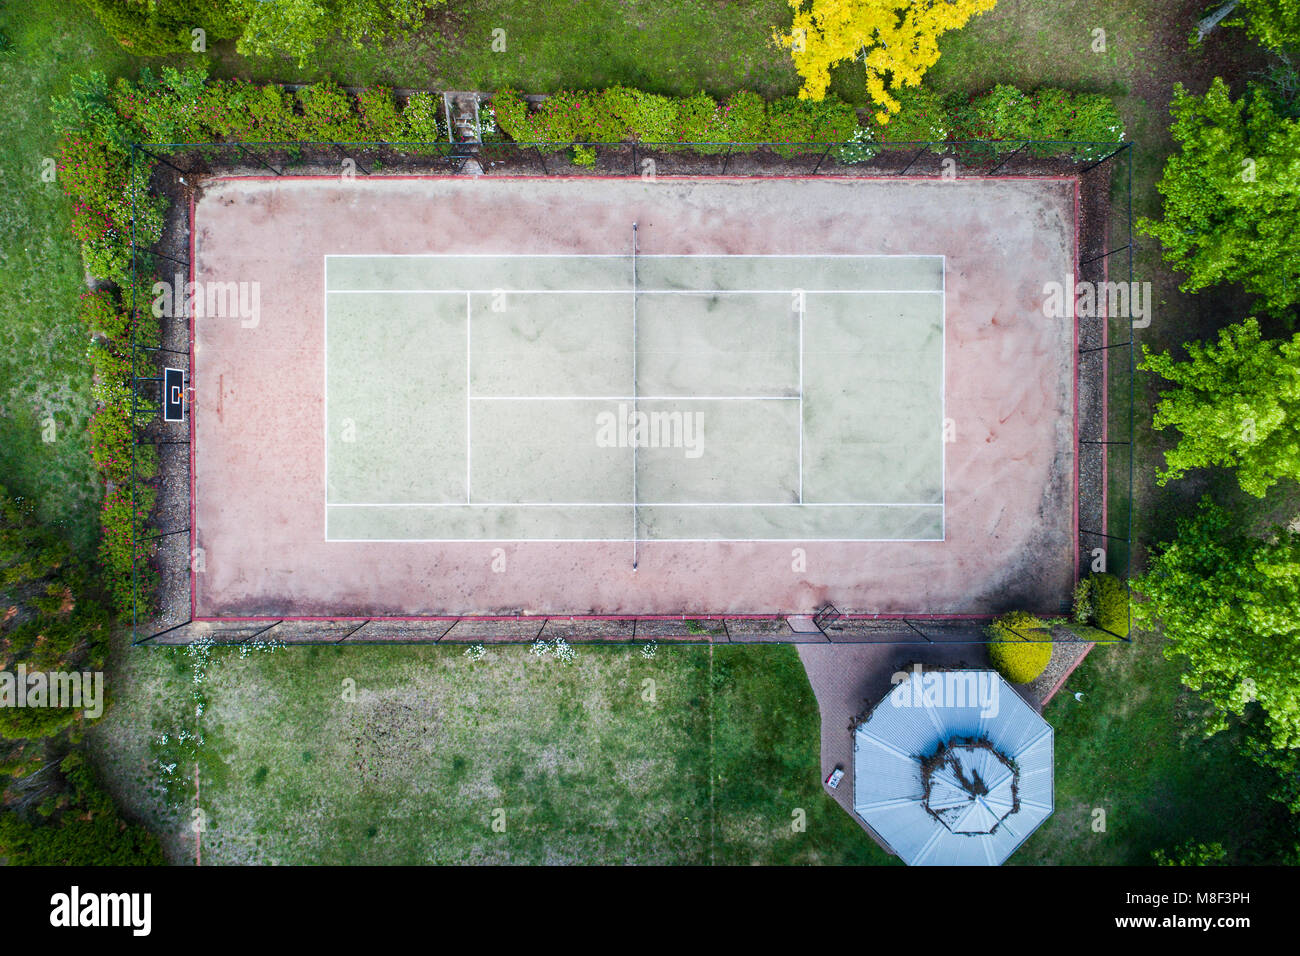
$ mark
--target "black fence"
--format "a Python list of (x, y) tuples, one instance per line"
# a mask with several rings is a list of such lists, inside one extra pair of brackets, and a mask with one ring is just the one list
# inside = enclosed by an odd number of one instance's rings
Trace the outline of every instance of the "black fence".
[[(1095, 290), (1094, 309), (1077, 315), (1077, 546), (1080, 572), (1109, 571), (1127, 582), (1131, 568), (1133, 515), (1134, 329), (1142, 327), (1133, 280), (1132, 190), (1133, 144), (1063, 141), (902, 143), (485, 143), (267, 143), (141, 144), (131, 148), (131, 176), (148, 175), (149, 193), (170, 200), (159, 232), (156, 221), (137, 232), (135, 209), (128, 245), (132, 288), (124, 292), (133, 316), (131, 403), (137, 427), (131, 494), (138, 517), (133, 529), (133, 636), (136, 644), (233, 643), (273, 640), (289, 643), (524, 642), (558, 637), (577, 642), (863, 642), (896, 644), (987, 643), (986, 617), (843, 615), (830, 605), (812, 616), (679, 614), (668, 617), (478, 617), (266, 619), (194, 620), (191, 574), (203, 571), (191, 518), (192, 463), (189, 425), (160, 420), (162, 368), (191, 369), (188, 321), (161, 319), (156, 334), (148, 320), (146, 292), (155, 280), (189, 268), (189, 192), (202, 176), (328, 177), (477, 176), (494, 177), (822, 177), (950, 179), (993, 177), (1071, 177), (1079, 180), (1078, 258), (1074, 277)], [(1030, 641), (1128, 640), (1127, 634), (1056, 625), (1021, 636)]]

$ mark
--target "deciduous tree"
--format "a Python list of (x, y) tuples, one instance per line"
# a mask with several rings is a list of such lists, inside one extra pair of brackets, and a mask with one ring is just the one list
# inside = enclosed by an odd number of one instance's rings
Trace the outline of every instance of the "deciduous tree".
[(1145, 346), (1142, 367), (1175, 384), (1159, 400), (1152, 425), (1157, 429), (1176, 427), (1182, 434), (1177, 446), (1165, 453), (1166, 467), (1157, 476), (1161, 485), (1193, 468), (1216, 466), (1236, 467), (1239, 484), (1247, 492), (1259, 498), (1280, 479), (1300, 478), (1300, 334), (1281, 341), (1262, 338), (1256, 318), (1222, 329), (1217, 344), (1188, 343), (1188, 359), (1179, 362), (1168, 353), (1151, 353)]
[(926, 70), (939, 59), (938, 39), (946, 32), (964, 26), (974, 15), (994, 9), (995, 0), (788, 0), (795, 14), (790, 32), (777, 35), (777, 41), (790, 50), (795, 65), (803, 80), (802, 97), (817, 99), (824, 97), (829, 86), (831, 67), (858, 58), (864, 65), (867, 89), (873, 101), (882, 108), (876, 117), (883, 123), (901, 107), (890, 89), (918, 85)]
[(1262, 297), (1262, 304), (1272, 312), (1284, 313), (1300, 302), (1300, 219), (1300, 121), (1280, 116), (1269, 97), (1254, 89), (1234, 101), (1224, 80), (1216, 78), (1204, 96), (1189, 95), (1180, 85), (1175, 90), (1172, 131), (1181, 150), (1169, 158), (1157, 187), (1164, 197), (1162, 221), (1140, 220), (1139, 227), (1160, 240), (1165, 260), (1189, 274), (1180, 288), (1194, 292), (1222, 282), (1240, 282), (1246, 290)]

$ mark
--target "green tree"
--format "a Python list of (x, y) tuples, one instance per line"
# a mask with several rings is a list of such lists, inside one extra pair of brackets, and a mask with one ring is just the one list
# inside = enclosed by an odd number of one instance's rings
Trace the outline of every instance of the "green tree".
[[(9, 497), (0, 487), (0, 670), (10, 670), (21, 662), (30, 670), (51, 671), (96, 670), (102, 667), (110, 617), (95, 595), (89, 571), (73, 557), (66, 543), (49, 529), (38, 525), (26, 503)], [(82, 720), (82, 711), (62, 708), (30, 708), (0, 707), (0, 738), (38, 738), (50, 736)]]
[(337, 35), (345, 42), (357, 48), (395, 38), (408, 36), (422, 25), (427, 14), (444, 0), (277, 0), (265, 3), (252, 2), (247, 5), (247, 23), (237, 45), (239, 53), (250, 56), (287, 56), (296, 58), (301, 66), (327, 40)]
[(1215, 78), (1205, 96), (1189, 95), (1180, 85), (1175, 88), (1172, 131), (1181, 150), (1169, 158), (1157, 187), (1164, 197), (1163, 220), (1140, 219), (1139, 227), (1160, 240), (1165, 260), (1189, 274), (1180, 288), (1195, 292), (1221, 282), (1240, 282), (1248, 292), (1261, 296), (1264, 307), (1280, 315), (1300, 302), (1300, 231), (1294, 227), (1300, 216), (1300, 122), (1278, 114), (1270, 97), (1255, 87), (1234, 102), (1223, 79)]
[(1221, 843), (1215, 842), (1207, 844), (1189, 840), (1175, 847), (1167, 853), (1163, 850), (1158, 849), (1152, 852), (1152, 859), (1155, 864), (1161, 866), (1197, 866), (1226, 865), (1227, 851)]
[(1212, 734), (1228, 727), (1230, 717), (1242, 717), (1250, 704), (1257, 703), (1264, 713), (1264, 733), (1272, 747), (1283, 750), (1300, 746), (1300, 686), (1295, 679), (1295, 663), (1300, 657), (1300, 534), (1282, 528), (1263, 538), (1248, 534), (1232, 515), (1206, 498), (1194, 515), (1177, 523), (1176, 539), (1162, 546), (1151, 560), (1148, 572), (1133, 582), (1134, 589), (1146, 599), (1133, 604), (1134, 623), (1146, 629), (1161, 628), (1167, 641), (1166, 656), (1182, 663), (1184, 682), (1216, 709), (1206, 728)]
[(119, 814), (110, 796), (102, 789), (81, 752), (75, 750), (59, 761), (50, 763), (6, 795), (7, 803), (0, 811), (0, 855), (10, 865), (62, 866), (75, 865), (161, 865), (165, 863), (158, 839), (141, 826), (126, 823)]
[(1234, 466), (1242, 489), (1259, 498), (1278, 480), (1300, 477), (1300, 333), (1284, 341), (1263, 339), (1256, 319), (1250, 318), (1221, 330), (1217, 344), (1189, 343), (1187, 360), (1178, 362), (1168, 353), (1151, 353), (1144, 345), (1142, 367), (1175, 384), (1162, 394), (1152, 423), (1156, 429), (1175, 427), (1183, 433), (1176, 447), (1165, 453), (1166, 467), (1157, 477), (1161, 485), (1195, 467)]
[(241, 34), (249, 0), (80, 0), (94, 14), (109, 35), (125, 48), (139, 55), (158, 55), (191, 50), (195, 39), (192, 30), (203, 29), (206, 42), (237, 37)]
[(1277, 49), (1291, 46), (1300, 45), (1300, 0), (1243, 0), (1247, 18), (1249, 32), (1267, 46)]

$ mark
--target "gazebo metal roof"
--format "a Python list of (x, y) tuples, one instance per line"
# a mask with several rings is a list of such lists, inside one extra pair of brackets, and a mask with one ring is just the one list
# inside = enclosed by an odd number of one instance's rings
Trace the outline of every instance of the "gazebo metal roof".
[(999, 865), (1053, 812), (1053, 729), (996, 672), (983, 670), (912, 672), (887, 695), (854, 731), (854, 809), (863, 819), (908, 865)]

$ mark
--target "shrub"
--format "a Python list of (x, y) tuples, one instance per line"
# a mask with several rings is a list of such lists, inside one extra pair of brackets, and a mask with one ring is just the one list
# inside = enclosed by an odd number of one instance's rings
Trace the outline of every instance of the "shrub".
[(440, 117), (441, 99), (428, 92), (413, 92), (407, 99), (402, 111), (402, 119), (405, 128), (401, 138), (413, 142), (441, 142), (445, 136)]
[(592, 146), (578, 144), (573, 147), (572, 154), (572, 161), (575, 165), (583, 167), (595, 167), (597, 160), (597, 154), (596, 149)]
[(1093, 575), (1080, 581), (1074, 590), (1074, 618), (1077, 623), (1093, 625), (1121, 638), (1127, 637), (1129, 630), (1129, 600), (1126, 587), (1116, 576), (1106, 573)]
[(1047, 640), (1046, 623), (1026, 612), (1014, 611), (997, 618), (988, 626), (987, 633), (993, 642), (988, 645), (989, 657), (994, 666), (1010, 683), (1025, 684), (1035, 680), (1046, 667), (1052, 655), (1052, 644)]
[(1000, 140), (1021, 141), (1032, 138), (1035, 118), (1035, 107), (1029, 95), (1014, 86), (999, 84), (987, 93), (975, 99), (971, 104), (973, 120), (982, 135), (972, 138), (984, 138)]
[(719, 107), (713, 99), (702, 91), (678, 101), (677, 105), (675, 126), (671, 135), (672, 141), (694, 143), (707, 142), (709, 137), (713, 134), (718, 118)]
[(879, 153), (879, 146), (875, 138), (875, 131), (870, 127), (860, 127), (851, 134), (843, 145), (835, 149), (831, 152), (839, 162), (845, 164), (867, 163)]
[(334, 83), (326, 81), (299, 90), (296, 95), (302, 110), (300, 133), (302, 138), (309, 141), (332, 142), (355, 142), (360, 140), (360, 121), (353, 107), (352, 97)]
[(714, 129), (709, 138), (711, 142), (728, 143), (759, 143), (769, 141), (765, 103), (758, 94), (750, 91), (739, 91), (731, 97), (719, 108)]
[[(652, 143), (673, 142), (677, 121), (677, 101), (668, 97), (621, 87), (615, 87), (605, 91), (600, 97), (611, 128), (607, 131), (617, 135), (615, 142), (629, 137), (641, 142)], [(592, 141), (608, 141), (598, 136), (592, 135)], [(602, 129), (595, 132), (607, 132)]]
[[(767, 119), (767, 135), (771, 143), (781, 144), (843, 143), (857, 128), (856, 114), (852, 107), (834, 98), (817, 101), (789, 97), (775, 100), (769, 107)], [(795, 155), (806, 150), (796, 147), (786, 149), (776, 145), (773, 150), (784, 156)]]
[(496, 92), (492, 97), (491, 104), (501, 131), (517, 142), (527, 142), (531, 141), (527, 104), (519, 93), (509, 88), (505, 88)]
[(901, 143), (943, 142), (948, 138), (947, 112), (940, 96), (924, 86), (901, 88), (895, 92), (900, 108), (882, 128), (881, 138), (885, 143)]
[(356, 107), (363, 140), (370, 142), (386, 142), (402, 139), (403, 122), (391, 90), (384, 87), (376, 87), (364, 90), (356, 96)]

